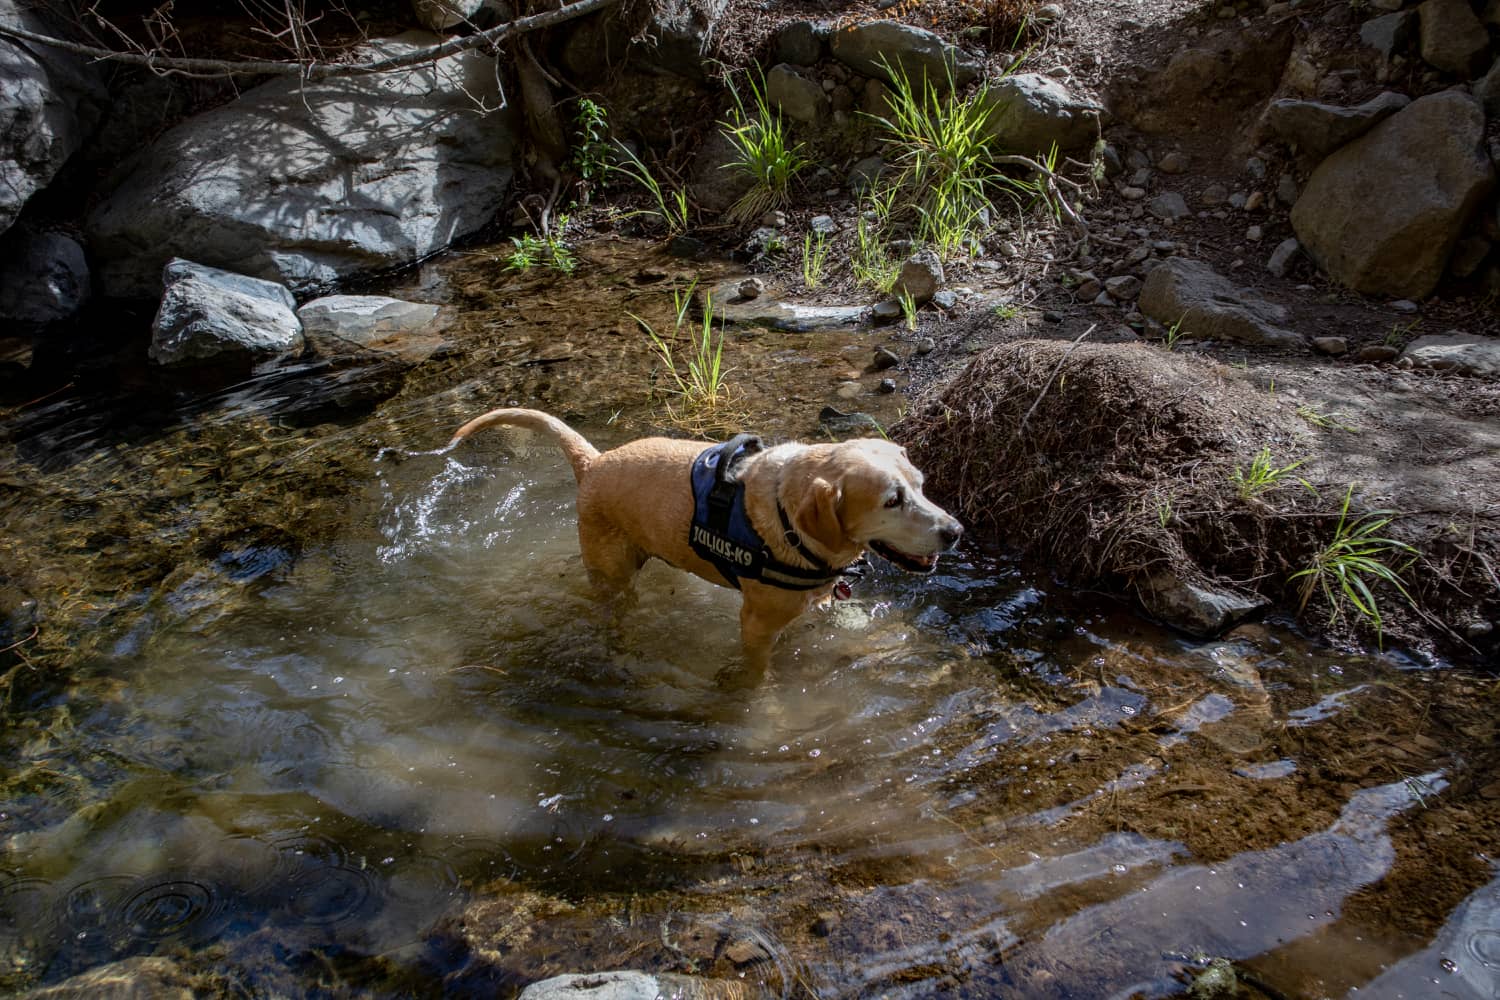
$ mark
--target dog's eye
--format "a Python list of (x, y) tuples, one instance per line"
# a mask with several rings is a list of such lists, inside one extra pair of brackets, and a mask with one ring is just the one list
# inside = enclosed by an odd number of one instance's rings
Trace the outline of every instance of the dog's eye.
[(903, 488), (898, 486), (894, 494), (883, 506), (887, 508), (895, 508), (901, 506), (904, 502), (905, 496)]

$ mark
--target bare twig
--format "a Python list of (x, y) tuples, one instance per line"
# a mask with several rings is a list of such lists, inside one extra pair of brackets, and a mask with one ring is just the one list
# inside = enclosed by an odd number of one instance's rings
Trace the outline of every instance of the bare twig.
[(426, 64), (463, 51), (497, 44), (509, 38), (563, 23), (615, 3), (620, 0), (579, 0), (556, 9), (523, 17), (470, 36), (455, 38), (439, 44), (367, 63), (334, 63), (313, 59), (309, 51), (309, 61), (237, 60), (164, 56), (154, 52), (114, 50), (44, 35), (7, 25), (0, 25), (0, 36), (48, 46), (98, 60), (144, 66), (162, 74), (175, 73), (221, 76), (298, 76), (308, 81), (337, 77), (379, 74)]
[(1059, 360), (1057, 364), (1036, 399), (1018, 424), (1016, 432), (1018, 437), (1024, 430), (1030, 417), (1047, 393), (1068, 358), (1082, 341), (1097, 328), (1097, 324), (1093, 324), (1075, 339)]

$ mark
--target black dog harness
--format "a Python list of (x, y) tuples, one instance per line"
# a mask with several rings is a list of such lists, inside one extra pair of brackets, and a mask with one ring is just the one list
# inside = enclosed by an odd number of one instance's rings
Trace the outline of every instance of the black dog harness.
[(739, 462), (765, 448), (759, 436), (741, 434), (720, 445), (711, 446), (697, 456), (690, 471), (695, 507), (688, 540), (695, 553), (715, 566), (728, 584), (738, 590), (741, 580), (755, 580), (774, 587), (795, 591), (813, 590), (835, 582), (837, 596), (848, 597), (848, 584), (841, 579), (849, 570), (834, 570), (805, 546), (778, 499), (777, 506), (785, 538), (813, 568), (790, 565), (777, 559), (750, 523), (746, 513), (744, 485), (735, 476)]

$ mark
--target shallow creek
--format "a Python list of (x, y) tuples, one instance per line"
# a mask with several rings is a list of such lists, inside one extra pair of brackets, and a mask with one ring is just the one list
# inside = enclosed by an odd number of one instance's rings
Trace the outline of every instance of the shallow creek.
[[(486, 252), (434, 262), (392, 292), (448, 303), (450, 348), (394, 381), (388, 371), (308, 365), (203, 395), (164, 389), (139, 372), (0, 411), (0, 587), (37, 600), (35, 635), (13, 616), (0, 789), (0, 991), (45, 986), (131, 956), (166, 955), (209, 996), (496, 996), (555, 973), (628, 968), (714, 977), (723, 996), (1155, 996), (1185, 993), (1215, 958), (1233, 963), (1244, 996), (1497, 997), (1500, 985), (1500, 889), (1492, 867), (1500, 786), (1473, 770), (1495, 744), (1492, 683), (1400, 659), (1331, 654), (1275, 624), (1250, 626), (1217, 643), (1186, 642), (1109, 603), (1062, 591), (974, 544), (924, 579), (876, 566), (848, 600), (791, 628), (768, 681), (748, 692), (721, 688), (714, 675), (735, 656), (737, 596), (652, 563), (640, 577), (640, 605), (615, 629), (592, 605), (576, 550), (571, 472), (547, 442), (491, 431), (447, 455), (432, 453), (462, 420), (495, 405), (532, 404), (565, 416), (602, 447), (662, 429), (649, 343), (626, 311), (670, 329), (673, 287), (725, 277), (726, 267), (692, 268), (627, 242), (587, 246), (576, 278), (510, 275)], [(724, 349), (743, 424), (771, 436), (813, 438), (827, 403), (894, 421), (901, 398), (874, 394), (870, 332), (739, 331)]]

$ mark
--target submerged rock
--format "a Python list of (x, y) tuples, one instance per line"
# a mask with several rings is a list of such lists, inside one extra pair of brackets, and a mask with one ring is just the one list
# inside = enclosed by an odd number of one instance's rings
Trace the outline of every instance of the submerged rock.
[(1240, 288), (1204, 263), (1182, 258), (1170, 258), (1154, 268), (1147, 277), (1138, 301), (1141, 311), (1167, 327), (1179, 326), (1182, 335), (1202, 339), (1212, 339), (1271, 346), (1301, 346), (1303, 336), (1283, 325), (1290, 319), (1287, 310), (1249, 290)]
[(748, 995), (743, 984), (666, 973), (648, 974), (643, 972), (623, 970), (595, 973), (566, 974), (530, 984), (520, 994), (521, 1000), (659, 1000), (664, 997), (679, 998), (683, 1000), (737, 1000)]
[(1155, 617), (1196, 637), (1205, 638), (1215, 637), (1250, 615), (1269, 606), (1269, 602), (1259, 597), (1246, 597), (1230, 591), (1204, 586), (1185, 581), (1169, 571), (1152, 575), (1138, 582), (1137, 587), (1143, 606)]
[(301, 352), (304, 345), (301, 323), (294, 312), (295, 300), (286, 288), (278, 284), (174, 258), (162, 271), (165, 291), (153, 323), (149, 359), (160, 365), (178, 365), (207, 362), (256, 362), (273, 360)]
[[(513, 101), (500, 110), (500, 99), (493, 58), (472, 50), (431, 64), (383, 74), (303, 82), (294, 78), (273, 80), (224, 105), (180, 123), (143, 152), (122, 185), (88, 217), (87, 227), (102, 292), (114, 296), (158, 295), (160, 267), (171, 257), (186, 257), (308, 290), (345, 277), (411, 262), (490, 222), (510, 188), (516, 144)], [(368, 60), (402, 54), (439, 41), (434, 36), (413, 33), (367, 46), (362, 57)]]
[(414, 363), (425, 360), (446, 343), (437, 332), (439, 306), (380, 296), (335, 295), (312, 300), (297, 310), (308, 346), (313, 353), (325, 357), (369, 353)]
[(33, 990), (21, 995), (24, 1000), (196, 1000), (237, 995), (241, 991), (226, 979), (187, 972), (172, 958), (156, 956), (139, 956), (107, 964), (76, 975), (55, 985)]

